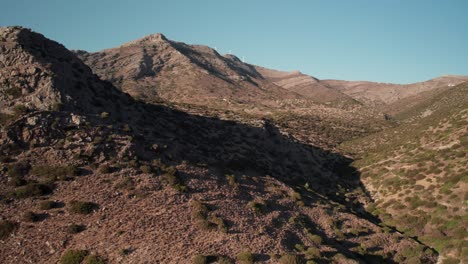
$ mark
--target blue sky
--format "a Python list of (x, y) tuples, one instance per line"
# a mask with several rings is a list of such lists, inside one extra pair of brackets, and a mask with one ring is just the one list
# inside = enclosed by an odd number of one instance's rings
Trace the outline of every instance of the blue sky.
[(192, 44), (200, 44), (216, 47), (221, 54), (230, 51), (240, 57), (245, 56), (246, 62), (280, 70), (298, 70), (321, 79), (367, 80), (385, 82), (406, 83), (420, 81), (447, 74), (468, 75), (468, 1), (464, 0), (341, 0), (305, 1), (245, 0), (228, 1), (216, 0), (150, 0), (132, 1), (110, 0), (0, 0), (0, 26), (17, 25), (31, 28), (63, 44), (68, 48), (95, 51), (116, 46), (152, 33), (161, 32), (171, 39)]

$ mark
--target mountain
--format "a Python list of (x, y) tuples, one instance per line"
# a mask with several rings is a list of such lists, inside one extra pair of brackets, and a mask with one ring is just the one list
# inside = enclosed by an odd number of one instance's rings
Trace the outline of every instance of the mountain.
[(186, 44), (169, 40), (163, 34), (153, 34), (117, 47), (90, 54), (81, 50), (75, 53), (102, 78), (111, 82), (123, 91), (142, 99), (154, 100), (161, 99), (183, 103), (226, 105), (232, 103), (253, 102), (270, 105), (277, 99), (285, 99), (300, 98), (295, 94), (287, 91), (277, 86), (265, 81), (252, 65), (243, 63), (236, 57), (232, 55), (221, 56), (214, 49), (204, 46)]
[(213, 49), (206, 46), (186, 44), (169, 40), (162, 34), (154, 34), (125, 44), (119, 47), (92, 53), (88, 53), (84, 51), (76, 51), (77, 56), (93, 69), (100, 77), (111, 82), (124, 91), (136, 96), (149, 100), (157, 98), (181, 103), (208, 104), (220, 105), (225, 108), (228, 104), (245, 103), (252, 103), (271, 106), (278, 106), (277, 101), (288, 99), (305, 99), (320, 103), (339, 101), (354, 102), (348, 96), (338, 91), (325, 87), (312, 77), (299, 73), (290, 73), (271, 70), (245, 63), (235, 56), (230, 54), (223, 56)]
[(351, 81), (329, 80), (323, 80), (322, 83), (343, 93), (350, 96), (356, 100), (366, 104), (379, 106), (394, 103), (405, 98), (412, 96), (438, 88), (443, 87), (452, 87), (461, 83), (468, 81), (468, 76), (444, 76), (422, 82), (403, 85), (387, 83), (379, 83), (363, 81)]
[[(271, 121), (253, 116), (236, 116), (236, 121), (191, 114), (160, 105), (134, 99), (107, 82), (100, 79), (72, 53), (59, 44), (29, 30), (18, 27), (0, 29), (0, 56), (2, 83), (0, 90), (2, 98), (0, 133), (0, 262), (65, 263), (140, 263), (148, 261), (158, 263), (232, 263), (235, 258), (238, 262), (299, 263), (305, 260), (328, 263), (437, 262), (437, 253), (418, 241), (384, 224), (363, 209), (371, 200), (349, 158), (338, 153), (309, 144), (284, 133)], [(164, 41), (163, 36), (154, 36), (155, 41)], [(34, 67), (40, 70), (25, 70)]]

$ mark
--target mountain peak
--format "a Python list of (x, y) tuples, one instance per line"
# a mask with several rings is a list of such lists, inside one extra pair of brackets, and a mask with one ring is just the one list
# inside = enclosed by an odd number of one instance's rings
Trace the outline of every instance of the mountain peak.
[(156, 34), (151, 34), (138, 39), (124, 44), (123, 46), (140, 45), (150, 44), (155, 43), (159, 43), (168, 41), (168, 39), (161, 33), (154, 33)]

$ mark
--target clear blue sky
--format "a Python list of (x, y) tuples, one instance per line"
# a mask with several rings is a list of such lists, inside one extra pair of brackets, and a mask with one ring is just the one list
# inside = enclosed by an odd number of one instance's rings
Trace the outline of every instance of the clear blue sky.
[(468, 75), (468, 0), (462, 0), (326, 0), (320, 1), (306, 0), (302, 1), (270, 0), (143, 0), (139, 1), (101, 0), (0, 0), (0, 26), (19, 25), (31, 28), (63, 44), (70, 49), (79, 49), (95, 51), (116, 46), (152, 33), (161, 32), (171, 39), (192, 44), (202, 44), (218, 48), (219, 53), (226, 53), (230, 50), (239, 57), (245, 56), (247, 62), (281, 70), (298, 70), (322, 79), (370, 80), (374, 81), (404, 83), (420, 81), (447, 74)]

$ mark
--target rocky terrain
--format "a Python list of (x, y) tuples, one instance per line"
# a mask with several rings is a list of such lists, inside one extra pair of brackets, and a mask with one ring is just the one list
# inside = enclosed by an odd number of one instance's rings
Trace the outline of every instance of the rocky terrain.
[[(466, 152), (466, 85), (435, 89), (434, 95), (446, 95), (447, 101), (459, 102), (449, 111), (430, 94), (420, 96), (419, 102), (387, 119), (381, 111), (329, 84), (297, 72), (283, 73), (243, 63), (232, 55), (222, 56), (208, 47), (189, 45), (168, 40), (162, 34), (156, 34), (101, 52), (68, 51), (65, 47), (39, 34), (20, 27), (0, 28), (0, 240), (0, 263), (348, 263), (436, 263), (439, 258), (448, 261), (466, 256), (463, 237), (465, 216), (464, 180)], [(385, 204), (393, 196), (400, 197), (393, 187), (393, 173), (412, 169), (405, 155), (426, 155), (424, 151), (447, 150), (443, 170), (432, 179), (436, 187), (430, 187), (429, 177), (423, 178), (424, 184), (405, 183), (401, 190), (414, 189), (429, 199), (434, 188), (442, 188), (435, 208), (441, 212), (437, 222), (421, 229), (422, 225), (400, 225), (409, 212)], [(399, 142), (390, 145), (396, 150), (383, 156), (392, 160), (403, 158), (389, 167), (382, 177), (376, 172), (385, 161), (379, 156), (366, 164), (373, 152), (380, 153), (378, 140), (392, 142), (392, 135), (412, 124), (423, 132), (428, 127), (424, 120), (439, 120), (405, 151)], [(431, 239), (441, 234), (450, 247), (440, 246)], [(429, 161), (421, 166), (426, 170), (433, 170), (432, 156), (427, 153)], [(397, 101), (384, 104), (389, 109), (397, 109)], [(447, 198), (455, 201), (449, 207)], [(394, 203), (406, 201), (395, 198)], [(369, 151), (368, 158), (361, 150)]]
[(422, 242), (432, 246), (445, 257), (448, 263), (456, 263), (460, 260), (467, 261), (466, 242), (467, 233), (466, 205), (468, 185), (467, 171), (468, 99), (468, 84), (464, 83), (457, 86), (424, 96), (427, 100), (422, 100), (398, 116), (401, 125), (397, 127), (346, 143), (342, 146), (350, 151), (355, 151), (359, 160), (353, 163), (361, 172), (362, 181), (375, 200), (376, 204), (370, 204), (368, 210), (377, 215), (387, 223), (394, 226), (408, 235), (418, 237)]

